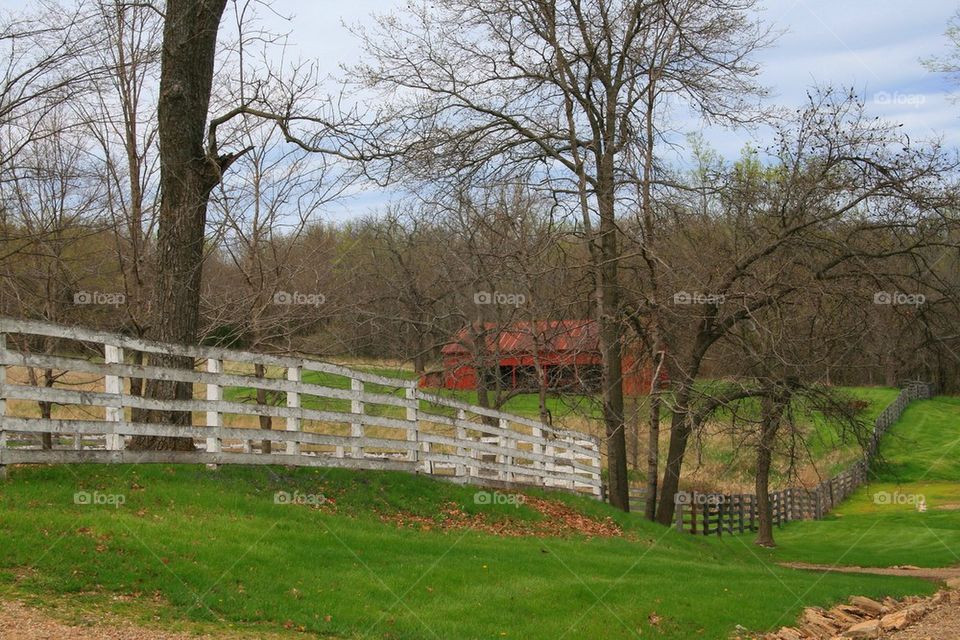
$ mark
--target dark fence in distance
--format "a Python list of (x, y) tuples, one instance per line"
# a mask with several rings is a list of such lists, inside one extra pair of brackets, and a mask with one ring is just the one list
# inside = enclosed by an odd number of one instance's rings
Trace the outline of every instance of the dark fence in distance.
[[(878, 452), (881, 439), (913, 400), (931, 398), (934, 394), (933, 385), (924, 382), (912, 381), (905, 384), (896, 399), (877, 417), (872, 435), (863, 458), (855, 462), (843, 471), (812, 488), (790, 488), (770, 493), (774, 526), (781, 526), (791, 521), (820, 519), (867, 481), (870, 467)], [(755, 494), (729, 494), (682, 492), (676, 495), (675, 527), (679, 530), (702, 535), (719, 535), (757, 531), (759, 519)], [(632, 488), (630, 494), (632, 511), (643, 511), (646, 494), (643, 489)]]

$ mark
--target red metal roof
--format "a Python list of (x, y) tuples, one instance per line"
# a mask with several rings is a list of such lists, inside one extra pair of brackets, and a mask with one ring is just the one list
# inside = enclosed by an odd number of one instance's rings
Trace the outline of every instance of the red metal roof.
[(556, 321), (518, 322), (502, 328), (495, 323), (485, 323), (463, 328), (458, 332), (453, 341), (442, 348), (441, 352), (446, 355), (474, 353), (474, 340), (481, 335), (486, 340), (487, 353), (511, 354), (541, 352), (569, 352), (578, 353), (599, 351), (598, 326), (594, 320), (564, 320)]

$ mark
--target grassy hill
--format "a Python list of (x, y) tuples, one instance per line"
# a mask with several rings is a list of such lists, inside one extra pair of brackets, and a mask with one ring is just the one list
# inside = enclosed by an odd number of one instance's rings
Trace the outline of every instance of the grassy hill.
[[(663, 638), (723, 638), (737, 625), (761, 629), (794, 616), (803, 604), (832, 602), (853, 593), (876, 595), (930, 590), (921, 583), (869, 576), (820, 576), (782, 569), (757, 556), (746, 538), (699, 539), (646, 523), (639, 516), (619, 514), (601, 504), (571, 496), (550, 496), (596, 522), (613, 521), (623, 535), (610, 537), (519, 535), (499, 536), (469, 528), (444, 527), (452, 512), (482, 517), (490, 525), (523, 530), (549, 518), (529, 506), (475, 504), (475, 490), (405, 474), (225, 467), (217, 471), (194, 467), (83, 467), (17, 469), (1, 488), (0, 584), (21, 594), (67, 594), (76, 605), (105, 607), (163, 625), (182, 620), (284, 631), (285, 626), (335, 638), (627, 638), (656, 631)], [(74, 504), (77, 491), (125, 496), (122, 506)], [(304, 496), (322, 493), (332, 504), (275, 504), (277, 491)]]
[[(155, 626), (193, 630), (250, 629), (283, 637), (315, 636), (350, 639), (491, 638), (727, 638), (737, 625), (759, 631), (791, 622), (805, 605), (828, 605), (856, 593), (875, 597), (931, 592), (933, 584), (905, 578), (814, 573), (781, 568), (776, 562), (791, 560), (837, 564), (942, 566), (956, 564), (960, 538), (960, 465), (952, 453), (960, 441), (960, 400), (943, 398), (914, 404), (884, 444), (888, 462), (875, 485), (864, 489), (826, 521), (792, 524), (777, 532), (779, 550), (756, 550), (748, 536), (701, 538), (659, 527), (586, 498), (538, 491), (495, 499), (483, 490), (405, 474), (306, 469), (172, 466), (17, 467), (0, 486), (0, 597), (24, 597), (55, 607), (56, 616), (80, 610), (106, 611)], [(875, 504), (873, 493), (924, 491), (931, 510), (919, 515), (912, 506)], [(76, 504), (77, 492), (95, 504)]]
[[(904, 564), (930, 567), (960, 565), (960, 397), (939, 397), (934, 399), (912, 403), (884, 440), (880, 451), (884, 460), (874, 470), (874, 482), (862, 488), (823, 521), (791, 524), (777, 537), (781, 547), (773, 554), (774, 558), (868, 566), (889, 566)], [(927, 505), (927, 512), (920, 513), (915, 504), (922, 496)]]

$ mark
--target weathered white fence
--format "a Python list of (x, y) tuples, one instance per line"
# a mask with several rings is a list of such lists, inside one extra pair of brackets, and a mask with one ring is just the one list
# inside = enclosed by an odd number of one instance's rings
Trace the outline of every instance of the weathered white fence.
[[(163, 344), (110, 333), (37, 322), (0, 318), (0, 466), (25, 463), (145, 463), (270, 464), (397, 470), (430, 474), (458, 482), (497, 486), (536, 485), (601, 495), (599, 441), (588, 434), (554, 428), (541, 422), (470, 404), (419, 389), (416, 380), (395, 379), (301, 357), (283, 357), (219, 348)], [(158, 400), (131, 393), (130, 380), (155, 380), (188, 383), (193, 392), (188, 399)], [(195, 451), (128, 451), (128, 439), (135, 436), (174, 436), (194, 439)], [(149, 410), (191, 412), (192, 426), (133, 421)], [(170, 368), (150, 361), (155, 353), (193, 358), (195, 369)], [(253, 375), (256, 364), (266, 366), (266, 377)], [(256, 390), (264, 390), (267, 402), (255, 402)], [(42, 434), (50, 434), (45, 446)]]

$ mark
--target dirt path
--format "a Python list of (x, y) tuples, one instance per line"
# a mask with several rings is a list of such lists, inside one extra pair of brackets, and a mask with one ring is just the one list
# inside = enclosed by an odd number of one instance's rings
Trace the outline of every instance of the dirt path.
[[(0, 610), (0, 638), (22, 640), (82, 640), (86, 639), (105, 640), (147, 640), (151, 639), (164, 640), (195, 640), (199, 637), (179, 634), (171, 634), (137, 627), (128, 623), (118, 623), (97, 624), (90, 626), (69, 625), (52, 619), (48, 614), (40, 610), (28, 607), (20, 602), (4, 601)], [(209, 636), (200, 636), (200, 638), (209, 638)]]
[[(954, 579), (960, 580), (960, 567), (928, 568), (923, 568), (908, 566), (901, 566), (885, 568), (823, 565), (800, 563), (780, 563), (784, 567), (796, 569), (826, 572), (867, 574), (908, 577), (944, 582)], [(960, 587), (960, 583), (955, 586)]]
[(960, 637), (960, 605), (954, 604), (944, 604), (936, 608), (920, 621), (904, 630), (881, 636), (882, 640), (955, 640)]
[(3, 600), (0, 604), (0, 639), (7, 640), (240, 640), (244, 639), (279, 640), (280, 636), (270, 633), (249, 634), (226, 631), (222, 634), (173, 633), (140, 626), (111, 614), (85, 616), (84, 623), (72, 624), (57, 620), (44, 610), (31, 607), (19, 601)]

